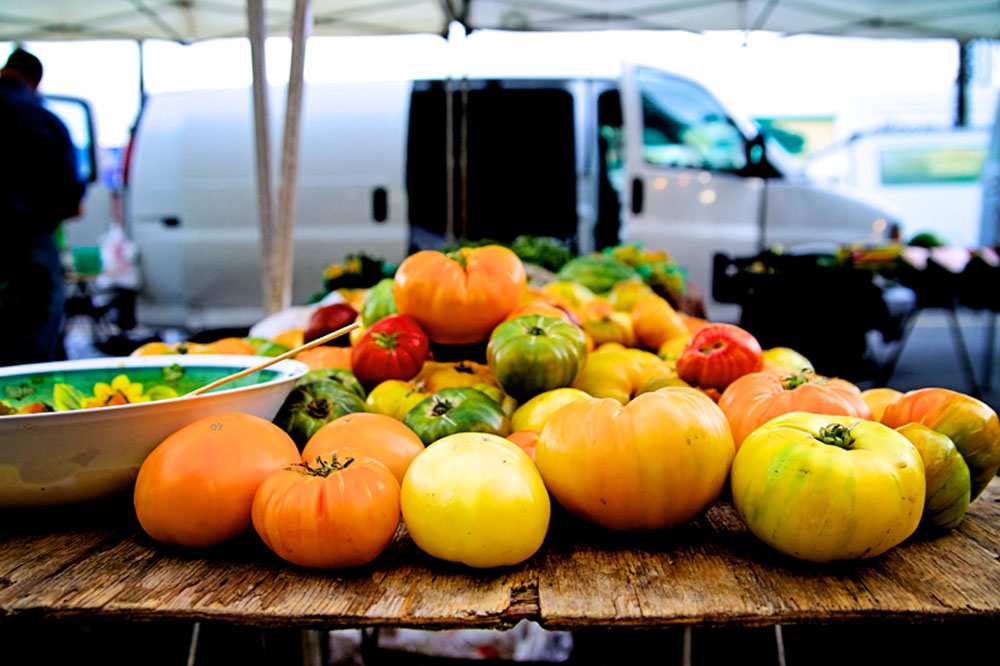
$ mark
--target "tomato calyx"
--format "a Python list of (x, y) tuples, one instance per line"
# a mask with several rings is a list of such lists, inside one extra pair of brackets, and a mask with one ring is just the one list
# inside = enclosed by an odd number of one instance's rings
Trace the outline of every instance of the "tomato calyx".
[(803, 371), (786, 376), (782, 380), (782, 385), (785, 390), (792, 390), (802, 385), (809, 383), (813, 380), (813, 375), (806, 371)]
[(435, 396), (433, 406), (431, 412), (433, 416), (438, 417), (443, 416), (452, 410), (453, 406), (451, 402), (447, 400), (442, 400), (436, 397)]
[(306, 411), (309, 417), (316, 419), (325, 419), (330, 415), (331, 411), (330, 401), (325, 398), (318, 398), (307, 403), (306, 407)]
[(463, 269), (463, 270), (467, 268), (467, 248), (462, 248), (452, 252), (446, 253), (446, 256), (460, 265)]
[(336, 453), (333, 453), (329, 461), (323, 460), (322, 456), (317, 456), (315, 466), (311, 466), (307, 460), (292, 466), (299, 469), (306, 475), (324, 478), (328, 477), (331, 473), (342, 471), (351, 465), (356, 460), (352, 457), (349, 457), (342, 463), (338, 461)]
[(821, 428), (816, 439), (825, 444), (835, 446), (847, 450), (853, 449), (855, 438), (849, 426), (837, 423), (835, 423)]
[(464, 362), (460, 362), (452, 368), (456, 372), (468, 374), (475, 374), (475, 369), (468, 365)]
[(545, 335), (544, 329), (539, 326), (533, 326), (529, 329), (528, 334), (534, 336), (541, 336)]
[(729, 345), (723, 340), (717, 340), (712, 343), (713, 344), (700, 346), (698, 350), (701, 355), (710, 356), (724, 349)]
[(391, 351), (396, 349), (398, 342), (398, 332), (393, 332), (389, 333), (385, 332), (373, 332), (372, 337), (373, 340), (380, 348)]

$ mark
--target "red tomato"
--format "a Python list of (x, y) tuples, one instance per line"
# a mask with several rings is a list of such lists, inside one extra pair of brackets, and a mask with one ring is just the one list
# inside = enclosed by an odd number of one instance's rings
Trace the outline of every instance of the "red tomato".
[(429, 354), (429, 344), (428, 337), (416, 320), (407, 315), (392, 315), (382, 319), (368, 329), (354, 348), (351, 357), (352, 370), (357, 378), (364, 384), (373, 385), (389, 379), (407, 380), (417, 375), (420, 371)]
[(763, 363), (762, 347), (753, 336), (742, 328), (728, 324), (712, 324), (702, 328), (694, 334), (677, 361), (677, 373), (685, 381), (702, 388), (713, 388), (724, 390), (729, 384), (745, 374), (761, 370)]
[[(358, 313), (354, 308), (346, 303), (337, 303), (318, 308), (311, 316), (307, 327), (304, 332), (304, 341), (308, 342), (339, 329), (352, 323), (357, 319)], [(328, 343), (333, 346), (348, 346), (350, 341), (346, 335)]]

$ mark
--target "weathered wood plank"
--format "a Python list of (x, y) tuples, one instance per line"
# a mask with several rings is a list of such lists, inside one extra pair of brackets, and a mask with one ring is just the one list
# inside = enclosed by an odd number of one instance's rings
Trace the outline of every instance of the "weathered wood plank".
[(268, 626), (338, 626), (391, 625), (441, 628), (462, 626), (505, 627), (527, 617), (553, 627), (648, 626), (682, 623), (753, 625), (881, 617), (913, 620), (1000, 619), (1000, 481), (995, 481), (958, 531), (934, 538), (918, 538), (873, 561), (824, 566), (795, 562), (770, 550), (751, 536), (730, 505), (722, 501), (698, 522), (680, 529), (648, 534), (610, 534), (558, 514), (543, 551), (525, 565), (504, 571), (475, 572), (431, 560), (418, 551), (402, 529), (388, 551), (372, 566), (351, 572), (313, 572), (282, 564), (251, 536), (208, 553), (194, 554), (157, 545), (136, 530), (133, 518), (122, 512), (96, 520), (80, 514), (52, 524), (46, 520), (4, 521), (0, 531), (0, 617), (77, 615), (145, 619), (212, 619)]

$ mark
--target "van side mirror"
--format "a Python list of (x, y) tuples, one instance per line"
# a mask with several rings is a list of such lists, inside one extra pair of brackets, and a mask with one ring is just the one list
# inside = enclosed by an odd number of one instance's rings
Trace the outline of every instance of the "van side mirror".
[(88, 102), (82, 99), (73, 97), (53, 95), (46, 95), (43, 99), (45, 107), (62, 121), (68, 132), (76, 153), (78, 174), (80, 181), (87, 183), (96, 181), (98, 173), (96, 154), (96, 144), (92, 109)]
[(766, 140), (763, 132), (759, 132), (754, 136), (745, 142), (746, 157), (746, 162), (748, 166), (754, 165), (760, 165), (766, 161)]

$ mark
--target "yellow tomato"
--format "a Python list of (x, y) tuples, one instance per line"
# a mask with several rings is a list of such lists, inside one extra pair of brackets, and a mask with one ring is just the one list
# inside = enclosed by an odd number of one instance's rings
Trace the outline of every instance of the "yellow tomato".
[(615, 284), (608, 295), (608, 300), (616, 311), (630, 312), (642, 297), (654, 294), (653, 290), (641, 280), (627, 280)]
[(883, 415), (887, 407), (898, 400), (903, 394), (896, 390), (889, 388), (874, 388), (862, 392), (861, 397), (870, 408), (872, 415), (872, 420), (881, 421)]
[(764, 366), (765, 369), (771, 369), (798, 374), (804, 372), (814, 373), (814, 367), (807, 358), (795, 350), (785, 347), (774, 347), (763, 352)]
[(578, 400), (590, 398), (589, 394), (581, 390), (573, 388), (560, 388), (544, 392), (527, 401), (512, 414), (512, 431), (530, 430), (541, 431), (551, 416), (562, 407)]
[(542, 290), (547, 297), (555, 304), (567, 307), (575, 313), (579, 311), (584, 304), (596, 297), (594, 293), (582, 285), (578, 283), (570, 281), (555, 281), (544, 286)]
[(584, 391), (594, 397), (604, 397), (613, 398), (624, 404), (639, 393), (640, 389), (652, 380), (675, 375), (671, 369), (654, 354), (636, 349), (626, 349), (617, 345), (604, 345), (590, 355), (586, 364), (574, 382), (573, 387)]
[(410, 410), (431, 394), (417, 390), (411, 383), (401, 380), (387, 380), (377, 385), (368, 395), (366, 402), (369, 411), (395, 418), (402, 421)]
[(687, 343), (690, 339), (691, 335), (672, 337), (661, 345), (658, 351), (658, 356), (665, 361), (671, 364), (675, 364), (685, 348)]
[(583, 326), (586, 333), (590, 335), (596, 344), (617, 343), (630, 347), (636, 345), (636, 340), (632, 320), (628, 314), (616, 311), (612, 311), (602, 316), (585, 320)]
[(304, 329), (300, 328), (296, 328), (294, 329), (290, 329), (279, 334), (273, 338), (274, 342), (285, 346), (291, 349), (298, 347), (304, 344)]
[(971, 500), (971, 484), (969, 468), (955, 445), (950, 438), (919, 423), (910, 423), (895, 429), (916, 447), (924, 463), (926, 486), (926, 493), (922, 521), (927, 526), (940, 529), (951, 529), (957, 527), (963, 520)]
[(411, 380), (414, 385), (430, 393), (434, 393), (447, 388), (465, 388), (483, 384), (494, 386), (499, 386), (489, 366), (469, 361), (453, 362), (441, 362), (427, 361), (418, 375)]
[(924, 465), (916, 448), (901, 434), (878, 423), (851, 417), (792, 412), (771, 420), (750, 434), (743, 442), (734, 460), (731, 477), (733, 502), (745, 523), (758, 538), (789, 556), (817, 562), (875, 557), (903, 541), (915, 531), (921, 519), (926, 491)]
[(515, 444), (496, 435), (480, 433), (461, 433), (443, 438), (432, 444), (413, 460), (404, 478), (401, 497), (402, 514), (409, 534), (418, 547), (433, 557), (478, 568), (498, 567), (520, 563), (532, 556), (542, 544), (547, 531), (550, 515), (550, 501), (541, 477), (530, 457)]

